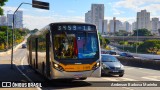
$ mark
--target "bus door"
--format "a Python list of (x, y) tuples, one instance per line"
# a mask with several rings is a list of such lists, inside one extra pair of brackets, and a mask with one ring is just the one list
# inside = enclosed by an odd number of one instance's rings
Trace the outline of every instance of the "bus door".
[(46, 73), (49, 78), (50, 75), (50, 33), (47, 33), (46, 36)]

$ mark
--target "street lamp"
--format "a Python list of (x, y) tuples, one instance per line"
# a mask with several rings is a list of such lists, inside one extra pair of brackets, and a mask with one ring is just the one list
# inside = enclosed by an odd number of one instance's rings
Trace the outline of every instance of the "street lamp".
[(8, 49), (8, 25), (9, 27), (8, 20), (8, 13), (12, 10), (8, 10), (7, 13), (7, 51)]
[(124, 40), (124, 33), (123, 36), (123, 53), (124, 51), (124, 43), (125, 45)]
[(15, 14), (17, 11), (21, 6), (21, 5), (25, 4), (32, 5), (32, 7), (43, 9), (45, 9), (49, 10), (49, 3), (45, 2), (38, 1), (32, 0), (32, 4), (23, 2), (23, 3), (20, 4), (14, 12), (13, 15), (13, 24), (12, 22), (13, 25), (12, 30), (13, 28), (12, 33), (12, 43), (11, 56), (11, 68), (13, 68), (13, 45), (14, 31), (14, 26), (15, 28), (14, 23), (15, 17), (14, 19)]
[(138, 51), (138, 44), (137, 46), (138, 42), (138, 18), (139, 20), (138, 15), (137, 13), (137, 23), (136, 21), (137, 32), (136, 31), (137, 36), (136, 38), (137, 38), (136, 42), (137, 40), (136, 47), (136, 55)]

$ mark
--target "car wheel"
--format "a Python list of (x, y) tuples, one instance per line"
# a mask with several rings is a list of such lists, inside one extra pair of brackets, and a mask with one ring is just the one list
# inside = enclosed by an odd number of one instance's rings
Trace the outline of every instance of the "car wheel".
[(79, 80), (86, 80), (88, 78), (86, 77), (82, 77), (84, 78), (80, 78)]
[(124, 74), (120, 74), (119, 77), (123, 77)]

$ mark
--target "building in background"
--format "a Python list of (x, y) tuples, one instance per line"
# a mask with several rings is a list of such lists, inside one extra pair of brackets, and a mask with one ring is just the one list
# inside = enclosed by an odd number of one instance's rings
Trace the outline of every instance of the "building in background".
[(109, 23), (109, 32), (113, 34), (117, 32), (119, 32), (119, 30), (124, 30), (123, 24), (120, 20), (116, 20), (114, 17), (115, 20), (110, 20)]
[(7, 26), (11, 28), (12, 28), (13, 18), (13, 14), (7, 14)]
[(92, 4), (91, 7), (91, 11), (92, 15), (91, 13), (92, 17), (92, 23), (96, 25), (97, 27), (97, 29), (100, 29), (98, 31), (103, 33), (103, 26), (99, 23), (102, 23), (104, 19), (104, 4)]
[(124, 30), (124, 28), (122, 22), (119, 20), (114, 20), (116, 21), (115, 25), (116, 23), (116, 30), (115, 28), (116, 31), (114, 32), (119, 32), (119, 30)]
[[(14, 23), (15, 28), (23, 28), (23, 11), (17, 11), (15, 15), (14, 20), (15, 20)], [(12, 23), (13, 25), (13, 14), (7, 14), (7, 23), (8, 27), (12, 28), (13, 27)]]
[(7, 20), (6, 16), (0, 16), (0, 26), (7, 26)]
[(108, 20), (103, 20), (103, 33), (106, 34), (108, 33)]
[(134, 29), (135, 31), (137, 28), (137, 22), (133, 22), (132, 25), (132, 33)]
[(110, 33), (114, 33), (114, 20), (110, 20), (109, 23), (108, 27), (109, 25), (109, 31)]
[(159, 23), (159, 18), (152, 18), (151, 25), (151, 33), (158, 36), (159, 34), (158, 29), (160, 29), (159, 26), (160, 28)]
[(92, 20), (91, 11), (87, 11), (89, 12), (85, 13), (85, 22), (88, 23), (92, 23)]
[(129, 22), (127, 21), (126, 20), (123, 24), (123, 30), (125, 30), (127, 32), (131, 32), (131, 26)]
[(106, 30), (107, 28), (104, 29), (104, 4), (92, 4), (91, 6), (91, 10), (90, 10), (86, 13), (85, 14), (85, 22), (87, 23), (91, 23), (96, 25), (98, 30), (98, 32), (101, 32), (99, 33), (104, 34), (104, 30)]
[(145, 10), (141, 10), (141, 12), (137, 12), (137, 26), (138, 24), (137, 28), (140, 29), (145, 29), (143, 28), (150, 30), (151, 30), (150, 16), (150, 12), (148, 12)]
[(15, 28), (23, 28), (23, 11), (17, 11), (15, 15)]

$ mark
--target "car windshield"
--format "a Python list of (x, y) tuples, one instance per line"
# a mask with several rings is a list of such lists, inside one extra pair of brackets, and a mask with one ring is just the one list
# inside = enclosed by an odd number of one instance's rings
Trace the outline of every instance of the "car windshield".
[(113, 57), (115, 56), (102, 55), (102, 62), (118, 62), (117, 58)]

